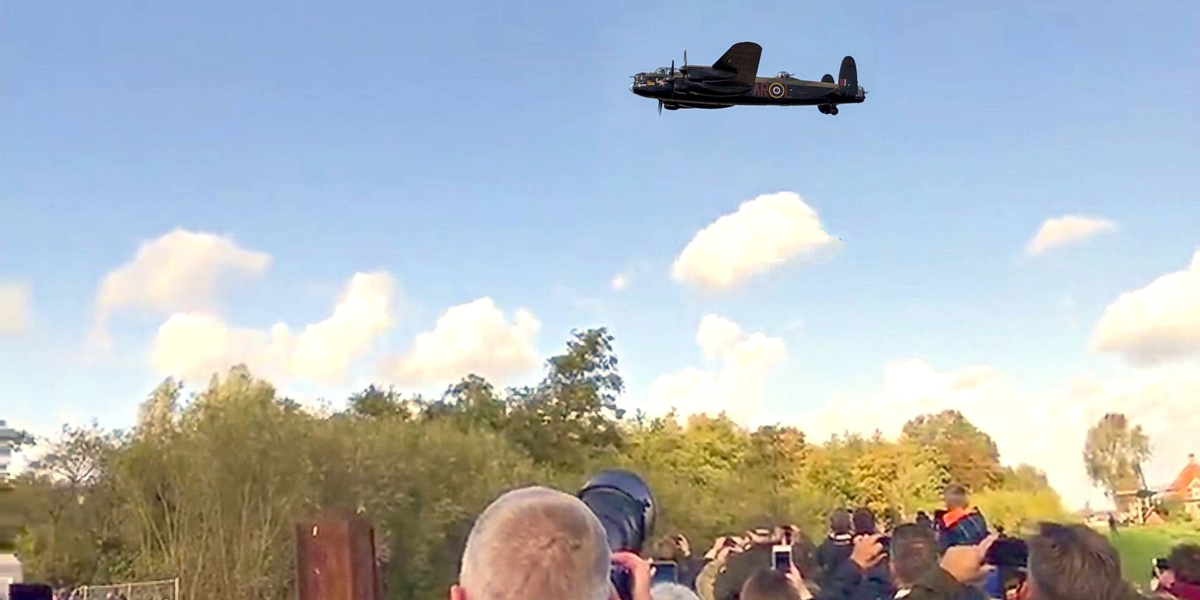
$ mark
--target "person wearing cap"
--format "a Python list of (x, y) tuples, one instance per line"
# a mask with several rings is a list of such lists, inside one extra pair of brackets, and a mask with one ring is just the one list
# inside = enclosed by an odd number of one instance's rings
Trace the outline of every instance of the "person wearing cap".
[(728, 556), (723, 570), (715, 578), (713, 600), (735, 600), (739, 597), (742, 587), (746, 581), (761, 569), (769, 567), (772, 563), (772, 548), (782, 540), (781, 531), (771, 517), (761, 516), (751, 520), (751, 524), (746, 533), (747, 545), (741, 552)]

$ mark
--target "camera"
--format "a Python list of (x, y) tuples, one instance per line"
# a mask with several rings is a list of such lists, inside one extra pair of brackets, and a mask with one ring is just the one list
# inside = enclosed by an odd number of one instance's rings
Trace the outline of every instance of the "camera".
[(652, 580), (652, 585), (660, 583), (678, 583), (678, 564), (674, 561), (665, 561), (655, 560), (652, 564), (653, 569)]
[[(577, 495), (597, 517), (603, 526), (610, 549), (614, 552), (625, 552), (640, 553), (645, 542), (652, 533), (657, 511), (657, 504), (649, 487), (642, 478), (631, 472), (623, 470), (607, 470), (595, 474), (582, 486)], [(630, 572), (615, 564), (611, 574), (612, 582), (620, 598), (627, 600), (631, 598)]]
[(1009, 537), (997, 538), (988, 550), (985, 559), (985, 563), (991, 565), (999, 567), (1012, 567), (1025, 568), (1028, 563), (1028, 546), (1023, 539)]

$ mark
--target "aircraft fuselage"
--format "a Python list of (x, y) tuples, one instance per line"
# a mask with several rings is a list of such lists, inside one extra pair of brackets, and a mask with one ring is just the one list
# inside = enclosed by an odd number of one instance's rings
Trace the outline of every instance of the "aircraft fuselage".
[(737, 85), (719, 81), (705, 82), (690, 81), (681, 76), (656, 80), (650, 79), (640, 83), (636, 81), (630, 89), (637, 95), (662, 101), (667, 108), (713, 108), (742, 105), (811, 106), (864, 102), (866, 92), (860, 88), (854, 95), (839, 94), (839, 86), (833, 83), (795, 79), (757, 77), (753, 85)]

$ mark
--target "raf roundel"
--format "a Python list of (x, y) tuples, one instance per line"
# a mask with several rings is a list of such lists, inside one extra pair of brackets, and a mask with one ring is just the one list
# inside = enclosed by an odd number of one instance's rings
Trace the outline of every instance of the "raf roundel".
[(786, 92), (786, 87), (784, 84), (777, 82), (773, 82), (768, 87), (767, 91), (770, 96), (777, 99), (782, 98)]

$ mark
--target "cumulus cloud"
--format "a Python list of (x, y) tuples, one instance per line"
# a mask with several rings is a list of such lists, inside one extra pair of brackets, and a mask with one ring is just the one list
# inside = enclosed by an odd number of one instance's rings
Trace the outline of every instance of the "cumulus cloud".
[(735, 323), (721, 316), (710, 314), (701, 319), (695, 339), (704, 356), (715, 368), (711, 370), (688, 368), (676, 373), (660, 376), (651, 383), (648, 392), (650, 413), (662, 414), (674, 409), (681, 418), (691, 414), (703, 414), (715, 415), (724, 412), (732, 419), (746, 426), (752, 426), (761, 415), (765, 380), (768, 373), (786, 358), (786, 347), (783, 341), (760, 332), (747, 334)]
[(828, 259), (841, 250), (842, 243), (824, 231), (816, 212), (795, 193), (781, 192), (761, 196), (741, 204), (736, 212), (721, 217), (697, 233), (674, 262), (671, 275), (677, 280), (712, 289), (728, 289), (759, 273), (789, 262), (817, 262)]
[(1094, 330), (1091, 345), (1094, 350), (1117, 354), (1134, 365), (1148, 366), (1200, 353), (1200, 249), (1194, 255), (1189, 266), (1183, 270), (1163, 275), (1145, 287), (1122, 295), (1107, 308)]
[(487, 297), (449, 308), (439, 318), (433, 330), (419, 334), (410, 353), (406, 356), (392, 361), (387, 370), (391, 376), (402, 382), (418, 384), (447, 383), (473, 373), (494, 381), (503, 381), (526, 373), (540, 362), (535, 346), (535, 337), (541, 325), (529, 311), (516, 310), (510, 323), (491, 298)]
[(1115, 223), (1109, 220), (1100, 218), (1074, 215), (1047, 219), (1027, 245), (1025, 253), (1029, 256), (1037, 256), (1057, 247), (1081, 242), (1098, 234), (1115, 231), (1117, 227)]
[(287, 324), (279, 323), (266, 330), (232, 327), (213, 314), (196, 312), (181, 312), (172, 315), (158, 330), (150, 358), (152, 366), (158, 373), (189, 379), (204, 379), (235, 364), (246, 364), (254, 373), (278, 381), (302, 381), (322, 383), (338, 383), (344, 379), (353, 361), (370, 350), (376, 337), (390, 329), (394, 322), (392, 311), (395, 284), (387, 273), (358, 273), (351, 280), (328, 318), (294, 333)]
[(271, 259), (267, 254), (242, 248), (230, 238), (209, 233), (176, 229), (158, 238), (142, 243), (133, 259), (106, 275), (99, 286), (95, 302), (97, 339), (104, 339), (106, 321), (111, 314), (122, 309), (138, 309), (163, 314), (179, 311), (203, 311), (211, 308), (221, 287), (233, 281), (258, 275), (269, 266)]
[(31, 318), (31, 293), (30, 286), (25, 283), (0, 283), (0, 336), (8, 337), (21, 335), (28, 329)]
[(833, 397), (825, 405), (802, 416), (797, 423), (813, 440), (825, 440), (832, 434), (850, 431), (868, 435), (877, 430), (889, 437), (897, 436), (905, 422), (920, 414), (956, 409), (995, 440), (1005, 464), (1029, 463), (1045, 471), (1051, 483), (1070, 506), (1079, 507), (1089, 501), (1096, 505), (1104, 503), (1103, 494), (1088, 481), (1081, 454), (1088, 429), (1107, 412), (1122, 412), (1145, 429), (1153, 441), (1155, 456), (1145, 470), (1151, 484), (1168, 481), (1181, 467), (1200, 422), (1200, 414), (1193, 410), (1194, 398), (1200, 397), (1200, 368), (1140, 372), (1132, 377), (1105, 379), (1081, 379), (1060, 390), (1029, 393), (1013, 390), (994, 369), (982, 365), (941, 373), (921, 359), (907, 359), (886, 364), (880, 389), (865, 398)]

